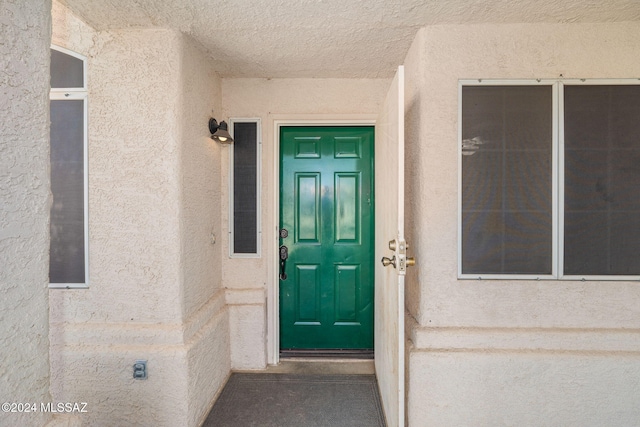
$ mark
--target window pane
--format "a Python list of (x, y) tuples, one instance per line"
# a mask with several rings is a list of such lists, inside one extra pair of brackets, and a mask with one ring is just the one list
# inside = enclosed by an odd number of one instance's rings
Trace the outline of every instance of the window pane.
[(624, 85), (617, 86), (599, 85), (595, 86), (565, 86), (565, 214), (564, 275), (640, 275), (640, 260), (637, 256), (640, 244), (640, 86)]
[(552, 274), (552, 86), (467, 86), (462, 88), (462, 274)]
[(84, 87), (84, 76), (83, 71), (84, 62), (80, 59), (54, 49), (51, 49), (51, 66), (50, 70), (51, 76), (51, 81), (50, 83), (52, 88), (80, 88)]
[(84, 191), (84, 100), (50, 100), (51, 123), (50, 136), (51, 146), (50, 150), (51, 168), (51, 189), (53, 196), (53, 202), (51, 209), (50, 236), (50, 283), (85, 283), (85, 256)]
[(234, 220), (233, 239), (233, 252), (237, 254), (257, 254), (257, 122), (249, 123), (234, 123), (234, 136), (233, 173), (234, 178), (233, 201)]

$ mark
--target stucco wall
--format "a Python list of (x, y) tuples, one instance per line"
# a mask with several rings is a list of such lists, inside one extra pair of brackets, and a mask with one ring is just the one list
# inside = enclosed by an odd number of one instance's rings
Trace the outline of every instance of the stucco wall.
[(220, 161), (227, 158), (220, 146), (209, 138), (208, 119), (221, 109), (221, 79), (216, 75), (208, 58), (185, 36), (181, 40), (180, 98), (183, 109), (179, 121), (182, 143), (181, 149), (182, 227), (182, 269), (185, 286), (184, 292), (183, 309), (185, 317), (190, 316), (221, 289), (221, 246), (219, 242), (221, 214), (220, 203), (221, 183)]
[(86, 56), (90, 56), (93, 47), (95, 43), (96, 32), (80, 18), (69, 10), (57, 0), (53, 0), (51, 13), (52, 17), (52, 44), (63, 47)]
[(229, 317), (222, 288), (221, 247), (220, 241), (221, 229), (221, 169), (222, 151), (219, 145), (209, 138), (208, 118), (221, 110), (221, 79), (214, 73), (211, 61), (187, 36), (180, 36), (180, 107), (179, 126), (181, 138), (181, 229), (182, 303), (183, 319), (189, 332), (189, 325), (194, 325), (192, 334), (184, 336), (187, 349), (188, 426), (200, 426), (213, 404), (213, 400), (224, 384), (230, 371)]
[[(89, 67), (89, 156), (90, 282), (87, 290), (51, 290), (51, 311), (53, 380), (52, 395), (59, 401), (86, 401), (93, 409), (81, 416), (87, 425), (109, 425), (115, 420), (130, 419), (133, 425), (142, 425), (147, 418), (159, 425), (169, 425), (176, 420), (186, 420), (186, 405), (168, 405), (169, 401), (187, 401), (185, 350), (181, 349), (180, 230), (179, 226), (180, 200), (179, 176), (180, 164), (178, 119), (179, 103), (179, 36), (175, 32), (162, 30), (96, 32)], [(149, 379), (145, 381), (132, 380), (132, 364), (137, 359), (149, 360)]]
[[(0, 3), (0, 136), (0, 285), (3, 294), (0, 300), (0, 394), (3, 402), (49, 402), (48, 277), (50, 184), (49, 173), (49, 52), (51, 21), (50, 1), (30, 0), (26, 1), (4, 1)], [(51, 417), (48, 413), (6, 413), (0, 413), (0, 426), (41, 426)]]
[(409, 136), (407, 154), (412, 202), (409, 237), (418, 265), (409, 277), (410, 310), (417, 323), (411, 325), (413, 346), (410, 367), (409, 414), (411, 425), (609, 425), (634, 425), (640, 417), (638, 406), (627, 397), (638, 393), (640, 370), (640, 286), (631, 282), (605, 282), (457, 280), (457, 179), (458, 79), (600, 78), (637, 78), (640, 74), (640, 25), (634, 24), (518, 25), (437, 26), (421, 29), (407, 58), (407, 132)]
[[(378, 114), (390, 83), (389, 79), (223, 79), (222, 86), (224, 118), (260, 118), (262, 126), (262, 196), (261, 201), (262, 223), (262, 256), (258, 259), (229, 259), (228, 215), (223, 215), (222, 228), (223, 283), (227, 291), (231, 322), (231, 344), (232, 366), (237, 369), (258, 369), (266, 366), (267, 331), (272, 327), (267, 325), (267, 313), (266, 298), (270, 295), (277, 273), (275, 269), (276, 261), (275, 246), (277, 242), (275, 232), (278, 222), (276, 215), (275, 160), (278, 154), (275, 147), (274, 120), (327, 120), (363, 118), (374, 119)], [(229, 191), (227, 178), (222, 183), (222, 212), (228, 212)], [(223, 177), (229, 177), (229, 161), (225, 159), (222, 164)]]
[(176, 322), (181, 320), (180, 293), (180, 252), (179, 239), (180, 187), (179, 174), (180, 170), (178, 112), (180, 88), (177, 76), (180, 65), (178, 33), (162, 30), (98, 32), (89, 65), (89, 149), (90, 290), (51, 291), (52, 304), (59, 308), (58, 313), (69, 313), (70, 304), (73, 322), (145, 323)]
[[(52, 393), (56, 401), (87, 401), (90, 411), (80, 417), (83, 425), (119, 425), (198, 426), (230, 372), (228, 314), (222, 289), (219, 245), (211, 243), (211, 234), (220, 234), (220, 149), (208, 138), (207, 121), (212, 109), (220, 109), (220, 79), (214, 74), (211, 62), (189, 38), (176, 31), (159, 29), (95, 31), (57, 3), (54, 8), (54, 41), (88, 56), (90, 277), (89, 290), (51, 290)], [(132, 365), (136, 359), (148, 359), (148, 380), (142, 381), (132, 379)]]

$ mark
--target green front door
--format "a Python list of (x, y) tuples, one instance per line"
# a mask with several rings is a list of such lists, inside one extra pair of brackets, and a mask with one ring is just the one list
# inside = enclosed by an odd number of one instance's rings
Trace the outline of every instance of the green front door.
[(280, 261), (280, 349), (373, 349), (374, 279), (373, 273), (374, 209), (373, 166), (374, 128), (370, 126), (317, 127), (280, 127), (280, 254), (288, 259)]

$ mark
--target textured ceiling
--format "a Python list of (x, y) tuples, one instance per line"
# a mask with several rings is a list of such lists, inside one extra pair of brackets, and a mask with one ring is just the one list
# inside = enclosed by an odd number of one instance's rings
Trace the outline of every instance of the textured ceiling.
[(430, 24), (516, 23), (601, 22), (640, 21), (640, 0), (147, 0), (60, 0), (97, 30), (162, 27), (179, 29), (199, 42), (215, 61), (217, 70), (222, 77), (257, 77), (272, 78), (293, 77), (390, 78), (397, 65), (401, 64), (418, 29)]

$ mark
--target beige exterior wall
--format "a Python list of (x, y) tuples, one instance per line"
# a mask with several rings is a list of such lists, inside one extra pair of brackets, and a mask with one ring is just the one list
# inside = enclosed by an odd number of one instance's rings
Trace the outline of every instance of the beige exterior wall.
[(457, 280), (458, 79), (611, 78), (637, 78), (640, 74), (640, 26), (636, 24), (518, 25), (437, 26), (421, 29), (407, 57), (407, 150), (409, 237), (418, 264), (408, 277), (408, 302), (412, 342), (408, 401), (409, 425), (580, 425), (635, 425), (640, 417), (639, 407), (632, 397), (638, 394), (640, 367), (640, 286), (631, 282), (608, 282)]
[(208, 413), (230, 372), (229, 313), (225, 303), (222, 275), (221, 247), (218, 236), (222, 235), (221, 220), (225, 213), (220, 209), (221, 199), (221, 163), (224, 159), (222, 149), (209, 137), (208, 120), (213, 111), (221, 109), (221, 80), (214, 72), (209, 58), (186, 36), (180, 36), (180, 107), (179, 111), (181, 188), (180, 206), (181, 229), (182, 313), (187, 362), (186, 372), (188, 396), (188, 426), (199, 426)]
[[(208, 138), (207, 121), (212, 109), (220, 109), (220, 82), (209, 60), (189, 38), (174, 30), (120, 30), (96, 32), (56, 2), (54, 9), (54, 42), (88, 56), (90, 282), (88, 290), (51, 290), (52, 394), (55, 401), (88, 401), (88, 413), (79, 417), (83, 425), (118, 425), (197, 426), (202, 422), (230, 371), (228, 317), (221, 281), (220, 245), (212, 244), (211, 235), (220, 235), (220, 148)], [(148, 360), (148, 380), (133, 380), (131, 367), (136, 359)]]
[(278, 222), (277, 214), (276, 159), (278, 155), (274, 127), (277, 120), (298, 120), (302, 121), (351, 119), (362, 120), (374, 120), (380, 109), (390, 83), (389, 79), (222, 79), (223, 118), (260, 118), (262, 127), (262, 196), (261, 200), (262, 224), (262, 256), (258, 259), (229, 258), (229, 226), (228, 222), (229, 190), (227, 178), (229, 174), (229, 160), (223, 160), (222, 174), (225, 178), (222, 183), (222, 231), (223, 281), (229, 305), (231, 326), (231, 350), (232, 366), (237, 369), (262, 369), (268, 362), (267, 349), (278, 345), (267, 341), (267, 336), (274, 336), (275, 322), (268, 309), (268, 302), (272, 310), (277, 310), (277, 301), (271, 300), (277, 274), (275, 267), (277, 238), (276, 229)]
[[(50, 402), (49, 387), (48, 293), (50, 181), (49, 174), (49, 52), (51, 21), (49, 1), (29, 0), (24, 2), (0, 2), (0, 257), (0, 326), (0, 394), (3, 402)], [(13, 426), (43, 425), (52, 415), (44, 413), (4, 412), (0, 413), (0, 425)]]
[[(50, 19), (48, 1), (4, 4), (0, 15), (3, 97), (0, 118), (13, 126), (1, 128), (0, 166), (2, 206), (0, 248), (0, 281), (5, 293), (0, 308), (2, 323), (0, 393), (15, 401), (88, 402), (88, 412), (75, 420), (83, 425), (199, 426), (231, 369), (260, 369), (266, 366), (274, 327), (271, 298), (276, 279), (277, 173), (277, 121), (370, 120), (378, 114), (390, 80), (310, 79), (219, 79), (204, 55), (186, 36), (172, 30), (128, 30), (96, 32), (56, 2), (53, 6), (53, 43), (89, 56), (90, 289), (47, 291), (49, 192), (47, 80)], [(457, 280), (457, 209), (458, 79), (577, 78), (637, 78), (640, 74), (640, 26), (636, 24), (523, 25), (438, 26), (421, 29), (406, 59), (407, 205), (407, 236), (418, 265), (407, 276), (407, 294), (409, 342), (408, 415), (409, 425), (634, 425), (640, 416), (636, 399), (640, 385), (640, 287), (629, 282)], [(211, 113), (219, 120), (253, 117), (262, 121), (262, 256), (258, 260), (228, 258), (228, 150), (207, 139), (206, 121)], [(46, 414), (0, 414), (1, 425), (42, 425), (48, 421)], [(132, 380), (132, 363), (138, 358), (149, 360), (149, 380)], [(47, 357), (51, 340), (51, 375)], [(49, 299), (51, 326), (46, 322)]]

